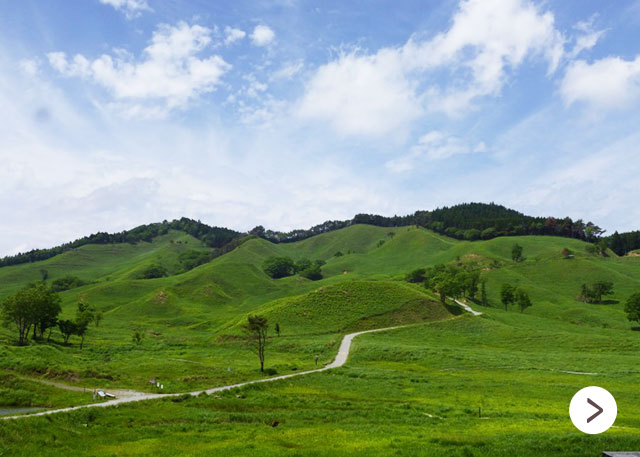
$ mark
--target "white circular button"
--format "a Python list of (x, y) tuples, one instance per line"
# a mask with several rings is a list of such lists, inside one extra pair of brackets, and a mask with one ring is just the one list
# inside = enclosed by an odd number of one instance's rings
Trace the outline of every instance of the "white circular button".
[(599, 434), (604, 432), (610, 428), (615, 421), (617, 414), (617, 405), (613, 396), (606, 390), (600, 387), (595, 386), (591, 386), (582, 389), (575, 394), (572, 399), (569, 406), (569, 412), (571, 420), (576, 428), (585, 433), (590, 434)]

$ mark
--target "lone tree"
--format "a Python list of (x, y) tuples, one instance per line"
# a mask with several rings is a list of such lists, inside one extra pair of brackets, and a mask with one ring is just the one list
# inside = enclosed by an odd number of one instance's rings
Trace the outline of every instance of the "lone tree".
[(267, 340), (268, 321), (266, 317), (257, 315), (248, 316), (248, 321), (245, 327), (249, 342), (253, 349), (257, 353), (260, 363), (260, 373), (264, 372), (265, 348)]
[(613, 294), (613, 282), (609, 281), (599, 281), (589, 286), (586, 284), (582, 284), (581, 289), (580, 299), (585, 302), (590, 303), (601, 303), (604, 295), (609, 295)]
[(275, 326), (275, 330), (278, 337), (280, 336), (280, 328), (279, 323), (276, 323)]
[(516, 243), (516, 244), (513, 245), (511, 253), (512, 258), (513, 262), (517, 263), (521, 261), (522, 261), (523, 257), (522, 258), (523, 252), (523, 247)]
[(501, 287), (501, 300), (504, 306), (506, 312), (508, 309), (508, 305), (513, 304), (515, 300), (515, 292), (514, 287), (509, 284), (504, 283)]
[(628, 299), (625, 305), (625, 311), (629, 320), (632, 321), (640, 322), (640, 292), (631, 295)]
[(532, 305), (531, 301), (527, 293), (520, 289), (517, 289), (515, 293), (514, 299), (516, 304), (520, 307), (520, 312), (523, 312), (524, 310)]

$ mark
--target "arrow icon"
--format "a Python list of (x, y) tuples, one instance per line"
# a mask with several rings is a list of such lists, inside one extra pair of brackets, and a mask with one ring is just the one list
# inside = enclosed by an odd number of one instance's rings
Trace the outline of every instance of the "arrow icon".
[(587, 398), (587, 402), (592, 406), (596, 408), (598, 411), (587, 419), (587, 423), (589, 423), (597, 417), (603, 412), (603, 408), (602, 408), (589, 398)]

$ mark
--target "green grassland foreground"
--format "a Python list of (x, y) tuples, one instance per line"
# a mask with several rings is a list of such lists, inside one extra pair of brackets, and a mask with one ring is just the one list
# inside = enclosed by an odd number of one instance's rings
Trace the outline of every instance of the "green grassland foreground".
[[(248, 313), (260, 313), (283, 329), (280, 338), (271, 332), (266, 363), (280, 375), (314, 368), (316, 354), (321, 364), (333, 358), (342, 335), (353, 331), (410, 323), (411, 327), (362, 336), (354, 342), (348, 364), (335, 370), (193, 398), (176, 398), (33, 418), (0, 424), (0, 455), (253, 455), (439, 455), (598, 455), (604, 449), (640, 449), (637, 353), (640, 348), (640, 332), (633, 331), (622, 309), (627, 296), (640, 289), (640, 258), (588, 255), (581, 241), (549, 237), (514, 237), (463, 243), (414, 227), (389, 229), (367, 226), (354, 226), (295, 243), (276, 245), (255, 238), (220, 258), (187, 272), (153, 280), (134, 280), (131, 275), (145, 263), (175, 263), (179, 232), (167, 234), (166, 239), (128, 247), (113, 260), (92, 245), (78, 249), (84, 259), (73, 272), (91, 284), (63, 293), (63, 314), (70, 316), (79, 297), (105, 312), (99, 327), (92, 327), (84, 350), (62, 345), (54, 331), (53, 342), (16, 347), (11, 329), (0, 332), (0, 399), (14, 395), (9, 404), (57, 407), (90, 402), (82, 392), (65, 392), (23, 378), (56, 380), (77, 386), (155, 391), (147, 382), (152, 376), (163, 381), (166, 392), (183, 392), (259, 378), (256, 357), (242, 341), (241, 324)], [(470, 265), (483, 271), (492, 308), (482, 308), (483, 317), (451, 316), (456, 307), (442, 307), (428, 290), (402, 282), (405, 273), (415, 268), (450, 262)], [(619, 403), (616, 425), (603, 435), (587, 436), (575, 430), (568, 417), (568, 403), (574, 393), (589, 384), (609, 389)], [(263, 260), (272, 255), (325, 260), (324, 280), (313, 282), (296, 276), (273, 281), (260, 270)], [(47, 263), (50, 276), (67, 274), (66, 253), (43, 262), (0, 268), (0, 297), (37, 278), (40, 264)], [(505, 281), (527, 290), (534, 305), (523, 313), (500, 310), (499, 287)], [(601, 279), (614, 281), (614, 293), (605, 304), (586, 304), (576, 300), (582, 283)], [(509, 251), (515, 241), (524, 247), (525, 261), (512, 264)], [(134, 330), (145, 334), (139, 346), (130, 341)], [(571, 260), (561, 257), (565, 246), (576, 254)]]

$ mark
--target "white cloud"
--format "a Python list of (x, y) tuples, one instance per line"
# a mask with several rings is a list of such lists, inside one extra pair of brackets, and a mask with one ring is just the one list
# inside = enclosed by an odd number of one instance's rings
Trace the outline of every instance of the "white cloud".
[(272, 80), (289, 80), (301, 72), (304, 67), (303, 61), (296, 61), (298, 62), (289, 63), (284, 65), (279, 69), (272, 74), (271, 77)]
[(526, 0), (466, 0), (461, 2), (448, 30), (426, 41), (414, 36), (400, 48), (384, 48), (373, 54), (342, 53), (337, 59), (319, 67), (307, 85), (306, 92), (300, 101), (297, 114), (304, 119), (326, 121), (340, 133), (362, 135), (384, 135), (418, 118), (427, 111), (443, 112), (450, 116), (457, 116), (467, 113), (479, 97), (499, 94), (508, 77), (509, 71), (518, 68), (528, 57), (537, 57), (548, 61), (549, 74), (554, 72), (564, 53), (564, 36), (554, 28), (554, 16), (549, 12), (541, 12), (538, 7)]
[(225, 36), (224, 44), (229, 45), (244, 38), (245, 38), (246, 34), (243, 30), (227, 26), (224, 30)]
[(420, 137), (417, 144), (413, 146), (407, 155), (389, 161), (385, 164), (386, 168), (393, 172), (398, 173), (405, 172), (414, 169), (417, 162), (425, 159), (430, 160), (442, 160), (456, 155), (473, 153), (486, 151), (486, 146), (482, 141), (474, 146), (468, 144), (459, 137), (445, 134), (439, 131), (430, 131)]
[(170, 110), (183, 107), (200, 94), (213, 91), (220, 81), (221, 76), (232, 67), (219, 56), (197, 57), (211, 42), (211, 29), (197, 25), (190, 26), (184, 22), (179, 22), (176, 26), (162, 25), (154, 32), (150, 44), (144, 49), (142, 58), (136, 61), (126, 53), (119, 51), (113, 56), (105, 54), (94, 60), (90, 60), (79, 54), (69, 60), (63, 52), (48, 53), (48, 58), (51, 66), (65, 76), (87, 78), (110, 91), (119, 102), (118, 106), (131, 114), (149, 113), (161, 116), (167, 114)]
[(271, 43), (275, 38), (275, 32), (269, 27), (265, 25), (257, 25), (254, 29), (250, 37), (254, 45), (259, 46), (265, 46)]
[(406, 78), (399, 63), (399, 54), (394, 49), (385, 49), (373, 55), (363, 56), (354, 53), (342, 54), (338, 59), (320, 67), (307, 84), (306, 91), (296, 110), (298, 116), (304, 119), (327, 121), (338, 133), (376, 136), (381, 136), (399, 129), (419, 117), (423, 113), (411, 82)]
[(609, 57), (597, 60), (592, 63), (581, 60), (574, 61), (568, 67), (560, 86), (560, 92), (566, 104), (570, 105), (577, 102), (584, 102), (597, 108), (610, 109), (623, 109), (631, 106), (640, 99), (640, 55), (633, 60), (625, 60), (619, 57)]
[(99, 0), (101, 4), (109, 5), (119, 11), (122, 11), (128, 19), (132, 19), (141, 15), (143, 11), (152, 11), (148, 4), (146, 0)]
[(605, 33), (607, 30), (595, 30), (593, 24), (595, 20), (595, 16), (586, 21), (581, 21), (574, 25), (574, 29), (582, 33), (575, 38), (575, 43), (573, 49), (568, 54), (568, 56), (571, 60), (584, 51), (591, 50)]
[(39, 71), (40, 63), (39, 59), (23, 59), (18, 62), (21, 71), (27, 76), (32, 77), (37, 75)]

